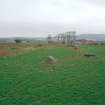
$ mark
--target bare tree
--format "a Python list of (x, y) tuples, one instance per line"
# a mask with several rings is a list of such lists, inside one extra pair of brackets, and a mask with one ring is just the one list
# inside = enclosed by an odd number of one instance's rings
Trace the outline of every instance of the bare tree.
[(75, 33), (72, 37), (72, 45), (74, 46), (76, 41), (76, 37)]
[(52, 37), (50, 33), (47, 38), (48, 43), (52, 43)]
[(59, 33), (57, 36), (57, 40), (59, 44), (61, 37), (61, 36)]
[(65, 34), (61, 34), (62, 45), (63, 44), (65, 44), (66, 40), (66, 38)]
[(52, 41), (57, 41), (57, 43), (67, 44), (68, 45), (73, 46), (75, 44), (76, 38), (76, 32), (72, 31), (69, 32), (56, 34), (58, 35), (54, 36), (53, 38), (50, 33), (47, 38), (48, 42), (48, 43), (52, 43)]

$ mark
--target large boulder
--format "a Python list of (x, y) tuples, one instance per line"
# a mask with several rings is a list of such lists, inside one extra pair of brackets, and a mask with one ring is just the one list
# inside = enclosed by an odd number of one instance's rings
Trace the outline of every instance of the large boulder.
[(52, 64), (56, 63), (56, 61), (55, 57), (51, 56), (48, 56), (46, 60), (44, 61), (48, 64)]

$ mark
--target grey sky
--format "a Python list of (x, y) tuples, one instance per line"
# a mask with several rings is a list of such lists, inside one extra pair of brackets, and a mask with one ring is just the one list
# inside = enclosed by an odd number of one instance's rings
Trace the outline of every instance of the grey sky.
[(79, 33), (105, 33), (104, 26), (105, 28), (105, 13), (104, 15), (105, 9), (105, 0), (0, 0), (0, 36), (34, 36), (45, 36), (50, 33), (55, 33), (68, 31), (72, 30), (76, 30)]

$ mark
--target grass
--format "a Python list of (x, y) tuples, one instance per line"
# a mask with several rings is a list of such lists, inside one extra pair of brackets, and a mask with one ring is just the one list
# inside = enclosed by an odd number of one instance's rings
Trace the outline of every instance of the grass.
[[(71, 48), (67, 47), (48, 47), (30, 51), (30, 52), (19, 55), (7, 57), (0, 57), (0, 105), (105, 105), (105, 58), (105, 46), (102, 46), (98, 45), (96, 46), (81, 46), (80, 50), (75, 50)], [(50, 55), (51, 55), (55, 57), (58, 61), (56, 64), (49, 65), (40, 63)], [(82, 56), (85, 52), (89, 52), (94, 53), (98, 56), (94, 58), (86, 58)]]

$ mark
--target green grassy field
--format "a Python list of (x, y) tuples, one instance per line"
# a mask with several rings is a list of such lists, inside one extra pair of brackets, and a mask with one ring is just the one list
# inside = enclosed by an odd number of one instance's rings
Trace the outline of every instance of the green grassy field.
[[(50, 47), (42, 48), (35, 50), (22, 54), (14, 56), (4, 57), (0, 57), (0, 105), (105, 105), (105, 46), (101, 46), (99, 45), (93, 46), (93, 45), (91, 46), (83, 46), (78, 50), (74, 50), (73, 48), (65, 47)], [(57, 63), (53, 64), (46, 64), (42, 63), (44, 59), (45, 59), (50, 55), (54, 56), (57, 60)], [(98, 56), (95, 57), (87, 58), (83, 56), (83, 54), (88, 52), (89, 53), (94, 53)]]

